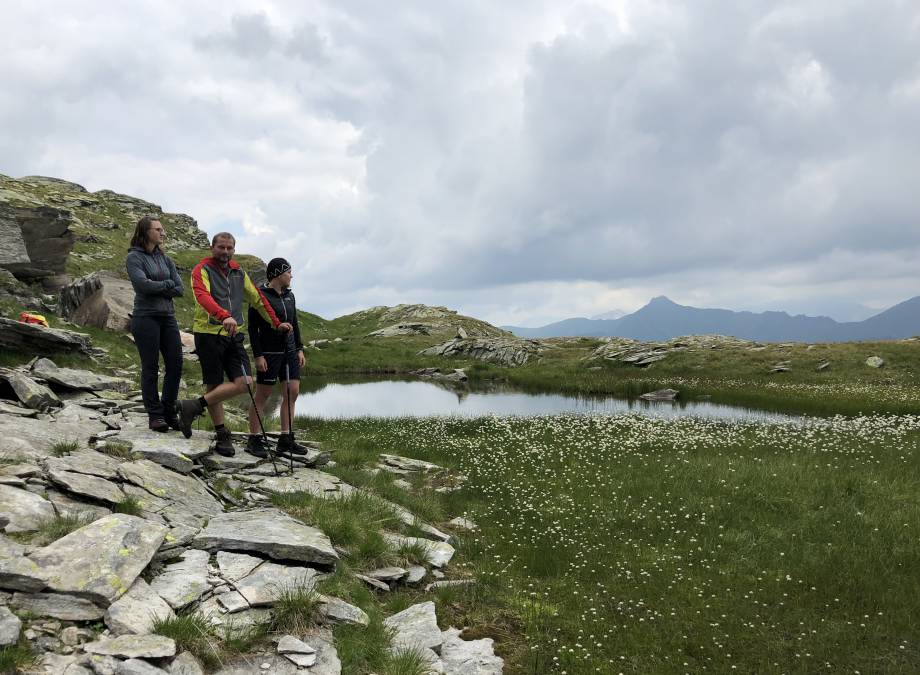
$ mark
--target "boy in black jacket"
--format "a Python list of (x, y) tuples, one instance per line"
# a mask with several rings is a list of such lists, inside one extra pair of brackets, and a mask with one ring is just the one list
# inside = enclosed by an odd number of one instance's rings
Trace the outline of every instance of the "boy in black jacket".
[(256, 378), (255, 407), (251, 407), (249, 413), (249, 425), (250, 433), (246, 451), (254, 456), (262, 458), (267, 457), (269, 450), (261, 433), (257, 411), (261, 415), (275, 383), (280, 381), (284, 383), (281, 411), (281, 424), (282, 432), (277, 445), (277, 451), (304, 455), (307, 448), (295, 442), (289, 415), (293, 417), (294, 407), (299, 391), (300, 370), (305, 362), (294, 295), (289, 289), (292, 276), (290, 264), (284, 258), (274, 258), (267, 265), (266, 274), (268, 281), (259, 288), (280, 321), (292, 324), (294, 330), (287, 333), (280, 333), (264, 320), (261, 315), (250, 306), (248, 318), (248, 330), (257, 372)]

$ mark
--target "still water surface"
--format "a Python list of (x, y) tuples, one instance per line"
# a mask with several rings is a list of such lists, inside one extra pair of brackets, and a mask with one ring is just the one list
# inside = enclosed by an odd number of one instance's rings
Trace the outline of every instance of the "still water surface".
[(581, 397), (559, 394), (532, 394), (505, 388), (487, 390), (465, 389), (454, 390), (428, 381), (408, 381), (384, 380), (353, 382), (328, 380), (316, 378), (304, 378), (295, 414), (324, 418), (428, 416), (462, 416), (507, 415), (530, 416), (564, 413), (606, 414), (633, 413), (669, 418), (687, 416), (727, 420), (787, 421), (795, 418), (777, 413), (707, 402), (674, 403), (666, 402), (649, 402), (611, 397)]

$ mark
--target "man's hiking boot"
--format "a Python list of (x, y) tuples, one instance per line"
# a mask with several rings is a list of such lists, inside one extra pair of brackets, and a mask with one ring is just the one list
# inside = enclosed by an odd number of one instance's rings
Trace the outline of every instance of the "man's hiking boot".
[(236, 453), (232, 441), (232, 433), (226, 428), (222, 429), (216, 430), (216, 441), (214, 449), (219, 455), (226, 457), (232, 457)]
[(162, 418), (150, 418), (148, 424), (148, 428), (153, 431), (160, 432), (165, 432), (169, 430), (169, 426), (166, 421)]
[(179, 400), (176, 404), (176, 414), (178, 421), (178, 428), (186, 439), (192, 437), (192, 423), (197, 417), (203, 413), (203, 407), (197, 399), (187, 399), (185, 400)]
[(308, 448), (296, 442), (292, 433), (282, 433), (279, 437), (277, 445), (277, 453), (286, 453), (298, 455), (305, 455)]
[(263, 459), (268, 457), (269, 451), (264, 439), (261, 435), (256, 435), (250, 434), (248, 440), (245, 450), (247, 453), (258, 458)]
[(170, 429), (179, 431), (181, 428), (179, 420), (177, 416), (174, 413), (165, 417), (165, 421)]

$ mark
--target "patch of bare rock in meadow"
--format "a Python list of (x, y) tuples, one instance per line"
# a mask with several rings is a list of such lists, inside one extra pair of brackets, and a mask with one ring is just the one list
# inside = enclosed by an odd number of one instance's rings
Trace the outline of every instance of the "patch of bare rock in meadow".
[[(270, 505), (273, 494), (306, 492), (320, 498), (339, 499), (358, 489), (322, 469), (331, 462), (331, 453), (311, 442), (307, 456), (283, 457), (279, 467), (241, 452), (229, 459), (209, 453), (210, 435), (196, 431), (190, 439), (149, 431), (141, 403), (126, 381), (57, 366), (49, 359), (37, 359), (26, 367), (0, 370), (0, 578), (0, 648), (27, 640), (39, 656), (31, 672), (55, 674), (190, 674), (206, 672), (192, 654), (178, 651), (173, 639), (152, 633), (156, 621), (196, 611), (218, 629), (231, 631), (269, 622), (283, 588), (310, 589), (335, 570), (341, 553), (323, 531)], [(338, 597), (317, 595), (317, 625), (300, 635), (272, 635), (251, 653), (236, 656), (219, 671), (225, 675), (253, 673), (309, 673), (328, 675), (342, 672), (331, 628), (338, 624), (368, 625), (368, 614)], [(424, 654), (433, 673), (501, 673), (503, 661), (493, 653), (491, 640), (462, 641), (458, 629), (439, 630), (433, 601), (425, 601), (388, 618), (393, 650), (412, 648)], [(422, 543), (427, 564), (366, 571), (361, 580), (383, 594), (406, 586), (433, 592), (432, 573), (448, 566), (454, 554), (451, 536), (393, 504), (400, 519), (415, 526), (416, 537), (385, 533), (392, 546)], [(406, 477), (443, 468), (396, 455), (381, 455), (376, 469)], [(28, 536), (59, 517), (84, 517), (85, 525), (49, 543)], [(132, 515), (117, 512), (126, 501), (135, 505)], [(464, 520), (451, 527), (473, 527)]]

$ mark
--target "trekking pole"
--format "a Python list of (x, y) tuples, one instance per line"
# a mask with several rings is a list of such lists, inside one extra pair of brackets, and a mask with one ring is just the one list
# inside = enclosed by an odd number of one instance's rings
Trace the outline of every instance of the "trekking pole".
[[(294, 432), (290, 382), (290, 359), (293, 354), (294, 339), (292, 330), (286, 338), (285, 359), (286, 374), (285, 389), (285, 397), (287, 400), (287, 411), (288, 415), (289, 431), (292, 447), (294, 443)], [(290, 470), (293, 474), (293, 450), (289, 451)]]
[(275, 459), (274, 454), (270, 449), (270, 445), (258, 407), (253, 394), (249, 375), (246, 371), (246, 364), (248, 361), (248, 355), (246, 354), (242, 339), (237, 340), (235, 336), (230, 339), (235, 343), (240, 354), (241, 367), (243, 371), (248, 393), (259, 424), (264, 443), (265, 443), (276, 477), (280, 476)]

